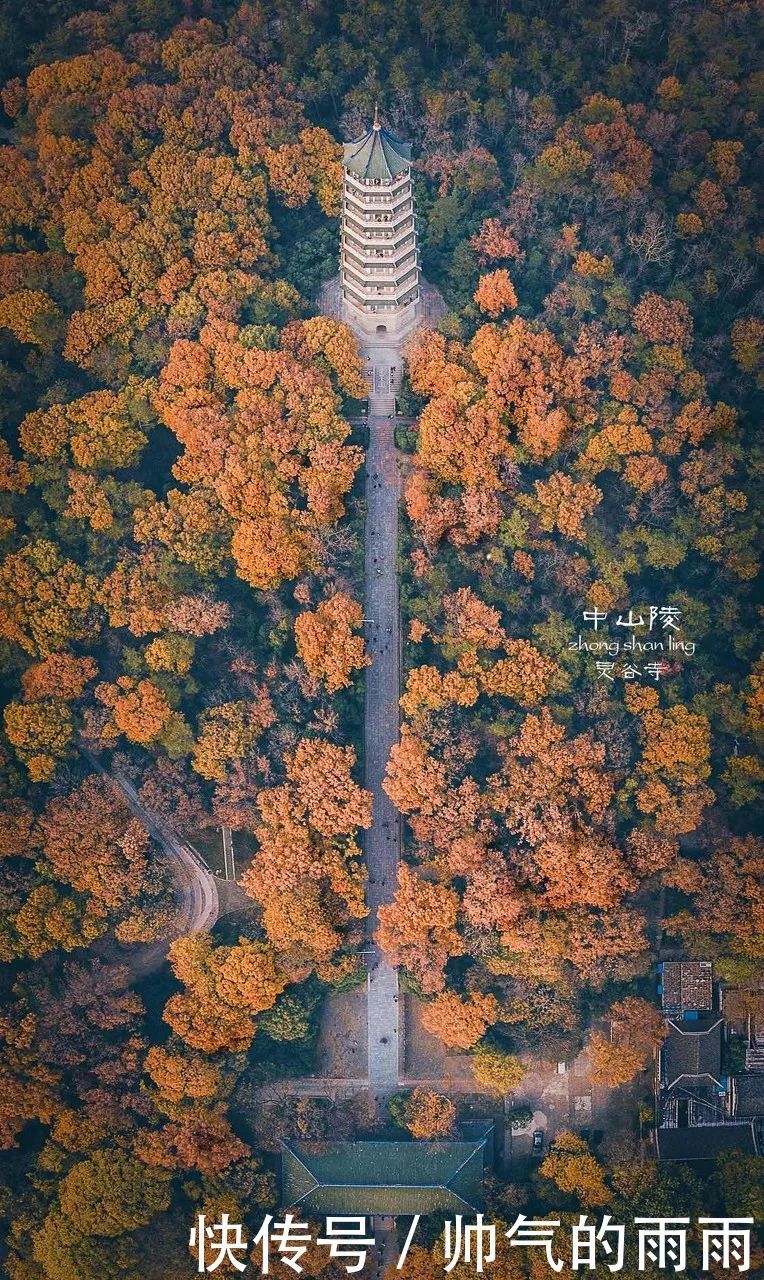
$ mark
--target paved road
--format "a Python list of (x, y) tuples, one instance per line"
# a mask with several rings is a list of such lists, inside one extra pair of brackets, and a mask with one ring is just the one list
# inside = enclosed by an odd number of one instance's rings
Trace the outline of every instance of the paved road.
[(173, 928), (180, 934), (189, 934), (211, 928), (218, 916), (219, 908), (217, 885), (214, 878), (196, 851), (142, 805), (134, 785), (122, 775), (109, 773), (95, 754), (84, 748), (80, 749), (96, 772), (112, 781), (121, 789), (134, 816), (140, 820), (174, 865), (180, 898), (180, 909)]
[[(331, 1097), (338, 1098), (354, 1096), (370, 1087), (367, 1076), (342, 1077), (322, 1076), (304, 1076), (289, 1078), (280, 1078), (258, 1087), (257, 1096), (264, 1102), (289, 1096), (312, 1097)], [(415, 1078), (403, 1077), (398, 1081), (399, 1087), (432, 1089), (436, 1088), (452, 1094), (469, 1094), (478, 1091), (474, 1078), (470, 1076), (466, 1078), (436, 1077)]]
[(281, 1078), (267, 1082), (256, 1089), (255, 1095), (262, 1104), (290, 1097), (327, 1097), (337, 1100), (356, 1096), (368, 1087), (367, 1079), (358, 1077), (346, 1078), (306, 1076), (293, 1078)]
[(368, 1053), (370, 1097), (377, 1109), (399, 1086), (398, 1015), (398, 975), (374, 941), (379, 906), (394, 899), (400, 844), (398, 815), (381, 786), (391, 748), (398, 739), (400, 682), (399, 665), (399, 618), (397, 568), (399, 478), (394, 445), (394, 420), (373, 415), (369, 420), (366, 493), (367, 503), (365, 570), (366, 586), (365, 614), (367, 650), (373, 662), (367, 671), (365, 718), (365, 784), (373, 798), (373, 822), (365, 838), (368, 884)]
[(236, 881), (236, 874), (233, 833), (232, 829), (223, 825), (221, 828), (224, 865), (224, 873), (227, 881)]

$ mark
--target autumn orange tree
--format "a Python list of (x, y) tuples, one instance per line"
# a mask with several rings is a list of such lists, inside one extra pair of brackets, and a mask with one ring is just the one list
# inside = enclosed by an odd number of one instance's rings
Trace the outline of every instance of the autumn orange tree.
[[(756, 827), (762, 719), (755, 591), (759, 539), (752, 483), (763, 333), (757, 310), (756, 16), (751, 6), (682, 5), (656, 17), (637, 0), (625, 22), (603, 6), (518, 7), (410, 4), (368, 20), (344, 0), (331, 13), (282, 0), (277, 19), (253, 6), (197, 10), (33, 4), (2, 14), (3, 134), (0, 158), (0, 633), (8, 708), (2, 724), (1, 950), (18, 982), (2, 1059), (11, 1130), (38, 1143), (4, 1246), (13, 1280), (90, 1280), (184, 1270), (188, 1256), (151, 1257), (147, 1240), (185, 1238), (189, 1208), (237, 1216), (274, 1193), (247, 1144), (205, 1089), (227, 1090), (239, 1053), (167, 1040), (168, 1062), (147, 1064), (153, 1024), (84, 952), (106, 926), (126, 941), (158, 932), (169, 901), (151, 845), (84, 785), (80, 742), (111, 759), (164, 821), (190, 835), (210, 823), (246, 828), (256, 842), (252, 942), (273, 948), (281, 977), (350, 978), (362, 935), (363, 880), (356, 837), (368, 814), (335, 755), (356, 731), (357, 627), (338, 667), (324, 669), (319, 603), (357, 594), (358, 544), (351, 488), (360, 460), (343, 401), (362, 392), (353, 338), (338, 322), (314, 315), (313, 291), (337, 269), (333, 226), (342, 181), (339, 140), (365, 129), (377, 97), (385, 121), (414, 144), (423, 267), (447, 303), (443, 322), (414, 336), (404, 396), (420, 415), (401, 433), (408, 522), (401, 540), (405, 623), (403, 728), (386, 784), (406, 823), (405, 880), (416, 877), (411, 920), (391, 906), (387, 945), (435, 987), (427, 1004), (437, 1027), (455, 1021), (494, 1081), (496, 1055), (568, 1057), (605, 983), (609, 1008), (634, 998), (634, 977), (650, 968), (654, 894), (670, 887), (672, 936), (737, 983), (755, 981), (758, 924)], [(664, 652), (660, 675), (606, 678), (575, 640), (625, 637), (615, 619), (660, 604), (676, 606), (697, 653)], [(690, 1205), (696, 1194), (680, 1173), (624, 1162), (604, 1178), (618, 1217), (631, 1217), (636, 1204)], [(99, 1236), (59, 1193), (74, 1166), (88, 1195), (115, 1186), (136, 1210), (119, 1235)], [(597, 1171), (569, 1149), (533, 1190), (544, 1210), (597, 1193)], [(254, 1022), (253, 1059), (261, 1029), (302, 1025), (287, 988)], [(243, 1002), (266, 962), (245, 950), (225, 999)], [(319, 1107), (306, 1100), (291, 1108), (297, 1133), (326, 1135)], [(411, 1251), (421, 1280), (443, 1273), (442, 1245)], [(323, 744), (306, 777), (288, 774), (303, 742)], [(187, 968), (212, 1010), (215, 963)], [(719, 1211), (735, 1211), (728, 1168), (713, 1181)], [(193, 987), (181, 979), (181, 1025), (192, 1027)], [(511, 1277), (525, 1268), (508, 1247), (498, 1264)], [(298, 617), (311, 634), (305, 656), (295, 655)], [(222, 924), (212, 951), (241, 946)], [(592, 608), (608, 614), (606, 627), (581, 626)], [(100, 1165), (102, 1150), (121, 1152), (120, 1168)], [(314, 801), (325, 775), (327, 811)]]
[(594, 1030), (587, 1049), (593, 1065), (592, 1079), (594, 1083), (612, 1087), (628, 1082), (639, 1072), (649, 1067), (655, 1050), (668, 1033), (663, 1016), (655, 1006), (638, 997), (629, 996), (611, 1006), (608, 1015), (610, 1026), (609, 1035), (599, 1030)]
[(551, 1180), (560, 1190), (574, 1195), (583, 1208), (593, 1208), (609, 1203), (610, 1192), (605, 1181), (605, 1171), (589, 1150), (586, 1141), (571, 1132), (563, 1131), (557, 1135), (548, 1155), (539, 1168), (542, 1176)]
[(447, 1138), (453, 1135), (455, 1127), (457, 1114), (455, 1105), (450, 1099), (432, 1090), (418, 1088), (409, 1092), (396, 1095), (390, 1100), (389, 1108), (392, 1118), (399, 1124), (409, 1130), (414, 1139), (428, 1139)]
[(425, 1007), (422, 1017), (423, 1026), (442, 1041), (448, 1049), (468, 1049), (477, 1043), (490, 1025), (496, 1021), (499, 1015), (499, 1004), (493, 995), (474, 994), (461, 999), (457, 994), (448, 992), (435, 996)]
[(503, 267), (482, 276), (474, 297), (479, 309), (492, 317), (496, 317), (504, 311), (516, 308), (517, 304), (517, 297), (508, 272)]
[(363, 389), (357, 352), (341, 324), (327, 320), (295, 321), (282, 330), (279, 350), (262, 350), (249, 342), (246, 329), (216, 316), (202, 327), (198, 340), (180, 339), (173, 344), (154, 401), (160, 416), (182, 443), (184, 452), (174, 472), (190, 488), (171, 491), (165, 503), (155, 502), (136, 516), (136, 537), (140, 542), (165, 544), (178, 558), (206, 572), (223, 567), (225, 555), (232, 557), (237, 573), (254, 587), (266, 590), (296, 578), (317, 562), (316, 531), (344, 514), (343, 498), (350, 488), (361, 457), (358, 447), (344, 443), (351, 429), (341, 416), (337, 387), (359, 395)]
[(641, 811), (654, 814), (657, 830), (673, 834), (682, 834), (697, 827), (703, 806), (713, 801), (714, 793), (704, 784), (709, 775), (710, 727), (706, 718), (680, 705), (664, 711), (656, 709), (646, 710), (642, 717), (645, 743), (640, 766), (644, 779), (636, 795), (636, 804)]
[(193, 935), (173, 942), (170, 953), (170, 961), (175, 975), (184, 984), (185, 992), (171, 997), (165, 1006), (164, 1017), (179, 1037), (192, 1048), (211, 1054), (223, 1048), (236, 1053), (247, 1048), (255, 1033), (257, 1015), (271, 1007), (290, 979), (278, 966), (274, 947), (244, 939), (232, 947), (214, 947), (208, 935)]
[(109, 780), (90, 777), (68, 794), (50, 798), (31, 836), (33, 846), (41, 851), (55, 878), (86, 897), (86, 918), (89, 929), (100, 919), (117, 913), (117, 933), (127, 941), (154, 936), (165, 928), (171, 904), (172, 886), (166, 870), (162, 870), (148, 832), (133, 816), (118, 788)]
[(693, 952), (718, 955), (720, 972), (729, 972), (731, 982), (737, 974), (743, 982), (758, 970), (761, 954), (762, 914), (764, 899), (761, 891), (764, 850), (761, 839), (752, 835), (716, 841), (702, 858), (696, 861), (684, 858), (678, 860), (667, 874), (667, 882), (677, 887), (687, 896), (688, 906), (665, 921), (665, 928), (680, 937)]
[(60, 1072), (48, 1064), (41, 1063), (35, 1049), (37, 1019), (29, 1009), (22, 1006), (3, 1015), (0, 1027), (4, 1073), (2, 1094), (0, 1098), (0, 1145), (4, 1151), (18, 1145), (18, 1138), (27, 1123), (33, 1119), (46, 1125), (51, 1123), (62, 1107), (59, 1090)]
[[(739, 463), (744, 440), (734, 393), (715, 398), (695, 359), (699, 344), (690, 297), (650, 282), (648, 269), (666, 251), (660, 222), (648, 218), (628, 236), (649, 277), (629, 293), (621, 257), (586, 239), (570, 212), (550, 243), (550, 291), (535, 316), (523, 296), (524, 240), (540, 206), (549, 207), (561, 191), (575, 205), (590, 186), (625, 211), (653, 181), (652, 145), (641, 134), (639, 120), (618, 99), (596, 94), (554, 127), (510, 213), (487, 219), (469, 244), (483, 273), (455, 322), (415, 335), (406, 354), (411, 385), (423, 401), (405, 490), (412, 550), (406, 592), (409, 638), (401, 738), (388, 763), (386, 790), (408, 823), (410, 868), (447, 902), (462, 949), (456, 995), (490, 990), (515, 1019), (519, 1040), (538, 1032), (524, 986), (531, 983), (561, 1034), (567, 1021), (559, 1003), (610, 980), (627, 983), (650, 964), (642, 886), (662, 877), (691, 896), (701, 885), (690, 859), (680, 859), (677, 838), (696, 830), (726, 787), (743, 807), (753, 801), (756, 756), (729, 748), (752, 721), (733, 682), (699, 693), (697, 669), (684, 652), (628, 679), (600, 674), (593, 658), (570, 654), (585, 611), (599, 610), (610, 639), (619, 636), (615, 620), (658, 604), (673, 603), (683, 634), (711, 638), (712, 576), (724, 573), (730, 622), (755, 566), (754, 529)], [(708, 144), (708, 175), (698, 179), (694, 205), (708, 226), (721, 216), (722, 183), (737, 181), (736, 149)], [(606, 1075), (630, 1079), (650, 1053), (624, 1026), (614, 1034), (612, 1053), (598, 1031), (592, 1042)], [(379, 935), (392, 957), (403, 959), (402, 937), (428, 939), (427, 909), (411, 900), (408, 914), (394, 906)], [(741, 371), (754, 370), (755, 326), (739, 324), (732, 339)], [(443, 960), (436, 944), (429, 967), (412, 952), (413, 976), (442, 984)], [(635, 638), (666, 654), (677, 633), (640, 626)], [(696, 596), (687, 592), (681, 574), (702, 560), (704, 583)], [(713, 718), (725, 742), (726, 772), (719, 777), (713, 757)], [(708, 947), (690, 910), (677, 918), (696, 948)]]
[(299, 614), (295, 621), (295, 635), (297, 650), (309, 673), (323, 680), (329, 694), (350, 685), (353, 672), (369, 664), (362, 636), (353, 634), (362, 626), (362, 606), (341, 591), (325, 600), (320, 601), (314, 611), (307, 610)]
[(394, 964), (404, 965), (426, 995), (443, 989), (445, 985), (445, 966), (449, 958), (462, 953), (464, 946), (456, 926), (459, 904), (458, 894), (450, 888), (427, 881), (403, 864), (399, 869), (398, 884), (394, 901), (379, 908), (378, 941)]
[(479, 1086), (487, 1092), (504, 1095), (517, 1089), (525, 1077), (526, 1070), (516, 1056), (484, 1041), (477, 1045), (472, 1052), (471, 1060), (475, 1078)]
[(353, 970), (352, 957), (341, 955), (367, 911), (364, 899), (364, 871), (355, 833), (371, 823), (371, 797), (353, 780), (354, 751), (320, 739), (303, 739), (286, 758), (284, 782), (261, 791), (257, 799), (259, 817), (255, 830), (258, 846), (252, 864), (241, 880), (246, 891), (261, 905), (266, 935), (293, 981), (305, 978), (313, 969), (328, 980)]

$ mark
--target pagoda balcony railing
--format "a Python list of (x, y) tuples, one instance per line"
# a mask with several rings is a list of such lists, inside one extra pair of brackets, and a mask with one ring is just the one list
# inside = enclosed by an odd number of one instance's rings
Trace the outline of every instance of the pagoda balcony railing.
[(344, 273), (342, 280), (343, 287), (350, 285), (354, 287), (354, 291), (366, 302), (376, 301), (387, 301), (400, 302), (401, 298), (413, 287), (418, 283), (418, 267), (415, 267), (400, 280), (388, 286), (369, 286), (368, 282), (359, 280), (351, 273)]
[(345, 188), (351, 188), (366, 199), (375, 194), (394, 193), (411, 180), (411, 172), (408, 168), (391, 180), (363, 180), (346, 168), (344, 172)]
[(343, 287), (350, 286), (361, 296), (366, 300), (385, 299), (396, 299), (406, 292), (418, 279), (418, 270), (408, 273), (405, 279), (383, 287), (372, 286), (368, 282), (358, 279), (353, 272), (348, 271), (344, 272), (341, 279)]
[(345, 247), (341, 256), (341, 263), (351, 264), (358, 272), (363, 272), (371, 279), (394, 275), (403, 267), (408, 267), (412, 262), (417, 260), (417, 250), (412, 244), (398, 259), (388, 259), (381, 262), (377, 259), (369, 261), (359, 258)]
[(408, 201), (397, 209), (387, 214), (361, 212), (349, 206), (345, 206), (344, 216), (354, 221), (365, 228), (396, 226), (402, 218), (413, 215), (413, 203)]
[(393, 206), (387, 206), (373, 210), (369, 210), (368, 206), (357, 206), (353, 201), (346, 201), (343, 206), (343, 213), (347, 216), (351, 216), (363, 224), (396, 221), (402, 214), (414, 211), (413, 202), (410, 197), (402, 201), (398, 202)]
[(345, 190), (345, 202), (357, 209), (377, 211), (388, 209), (396, 210), (402, 204), (412, 199), (412, 193), (409, 185), (395, 195), (383, 199), (379, 198), (371, 200), (363, 198), (353, 191)]
[(353, 253), (365, 263), (383, 266), (393, 264), (400, 261), (404, 257), (416, 246), (416, 238), (412, 227), (405, 236), (396, 240), (386, 243), (382, 246), (376, 243), (371, 243), (364, 237), (358, 239), (358, 234), (345, 228), (342, 239), (343, 248)]
[(353, 279), (358, 287), (366, 293), (376, 293), (382, 290), (390, 289), (395, 290), (398, 284), (397, 280), (380, 281), (379, 279), (370, 279), (364, 276), (351, 267), (346, 266), (343, 271), (343, 277)]
[(399, 255), (407, 250), (414, 236), (414, 227), (410, 226), (397, 235), (390, 233), (372, 236), (362, 233), (351, 227), (342, 228), (341, 242), (365, 260), (373, 260), (377, 259), (376, 249), (387, 249), (391, 251), (391, 255)]
[(343, 207), (342, 218), (352, 220), (364, 228), (370, 227), (396, 225), (402, 217), (417, 216), (412, 200), (408, 200), (389, 215), (360, 211), (348, 204)]
[(403, 232), (416, 227), (416, 215), (408, 211), (400, 223), (371, 223), (364, 225), (360, 223), (348, 213), (344, 214), (342, 221), (342, 229), (354, 230), (356, 234), (366, 239), (371, 239), (375, 237), (383, 239), (390, 239), (394, 234), (399, 235)]
[(352, 245), (354, 252), (360, 256), (364, 262), (381, 264), (390, 263), (399, 264), (403, 259), (415, 246), (415, 238), (412, 230), (401, 243), (397, 243), (393, 246), (386, 246), (382, 249), (375, 246), (370, 246), (366, 243), (359, 247), (357, 243), (345, 236), (345, 249), (349, 251), (348, 246)]
[(355, 298), (350, 294), (350, 296), (355, 306), (362, 312), (367, 315), (385, 314), (389, 316), (400, 313), (407, 307), (418, 300), (419, 296), (418, 290), (406, 297), (398, 303), (390, 304), (368, 305)]
[(398, 281), (394, 280), (384, 283), (368, 279), (360, 275), (350, 268), (346, 267), (343, 273), (343, 278), (352, 280), (365, 296), (383, 296), (396, 293), (398, 289)]
[(391, 262), (384, 267), (377, 264), (371, 265), (357, 258), (348, 252), (341, 257), (341, 263), (351, 267), (371, 280), (383, 280), (396, 277), (396, 271), (394, 266)]
[(367, 314), (388, 314), (400, 310), (418, 300), (419, 296), (418, 283), (411, 293), (401, 297), (396, 301), (384, 301), (372, 302), (357, 295), (352, 288), (343, 289), (343, 297), (351, 299), (358, 309)]

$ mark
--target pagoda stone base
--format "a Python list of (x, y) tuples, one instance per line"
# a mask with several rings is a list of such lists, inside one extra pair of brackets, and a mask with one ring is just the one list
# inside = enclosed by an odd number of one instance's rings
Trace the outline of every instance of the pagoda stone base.
[(362, 348), (373, 347), (395, 347), (400, 351), (417, 327), (435, 328), (446, 312), (447, 308), (440, 292), (425, 280), (420, 278), (420, 297), (418, 301), (395, 312), (381, 313), (365, 312), (342, 298), (340, 278), (338, 274), (322, 285), (317, 302), (321, 314), (343, 321), (358, 338)]
[(374, 313), (362, 310), (346, 300), (342, 300), (342, 319), (365, 346), (388, 345), (392, 344), (399, 346), (420, 324), (420, 301), (413, 302), (397, 311)]
[[(403, 353), (407, 342), (418, 327), (435, 327), (447, 311), (441, 293), (426, 281), (421, 281), (420, 301), (395, 313), (370, 315), (361, 313), (354, 307), (349, 307), (341, 295), (340, 278), (338, 274), (322, 286), (317, 302), (321, 314), (346, 323), (358, 340), (364, 375), (369, 387), (369, 407), (372, 414), (392, 416), (395, 405), (395, 397), (401, 386), (404, 360)], [(385, 332), (378, 331), (384, 324)]]

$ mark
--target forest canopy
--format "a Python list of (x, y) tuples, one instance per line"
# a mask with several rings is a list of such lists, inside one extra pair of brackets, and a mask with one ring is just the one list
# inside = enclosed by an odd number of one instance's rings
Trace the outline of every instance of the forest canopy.
[[(80, 1280), (184, 1274), (191, 1215), (225, 1211), (253, 1225), (274, 1199), (278, 1139), (351, 1132), (349, 1114), (330, 1121), (312, 1099), (252, 1118), (256, 1087), (312, 1068), (321, 1001), (359, 981), (367, 911), (361, 838), (371, 821), (371, 797), (362, 785), (364, 432), (353, 419), (366, 387), (357, 345), (345, 325), (317, 314), (316, 291), (336, 270), (343, 142), (366, 130), (376, 102), (388, 127), (412, 143), (423, 272), (445, 298), (446, 318), (409, 344), (398, 455), (405, 481), (400, 573), (405, 644), (400, 739), (387, 765), (386, 792), (404, 821), (405, 849), (395, 900), (380, 910), (378, 940), (421, 1005), (424, 1030), (470, 1062), (486, 1097), (515, 1091), (529, 1056), (568, 1057), (586, 1044), (602, 1087), (618, 1088), (643, 1072), (663, 1034), (650, 979), (661, 938), (747, 992), (760, 984), (764, 911), (760, 797), (764, 686), (757, 594), (761, 449), (756, 434), (764, 356), (756, 163), (761, 144), (760, 16), (751, 3), (578, 2), (556, 7), (457, 0), (226, 3), (33, 1), (0, 18), (3, 117), (0, 126), (0, 640), (2, 681), (0, 1124), (4, 1268), (11, 1280)], [(526, 1194), (554, 1211), (739, 1209), (740, 1186), (753, 1201), (759, 1167), (719, 1165), (705, 1203), (693, 1174), (662, 1170), (640, 1150), (597, 1159), (578, 1136), (561, 1134)], [(209, 931), (171, 941), (178, 891), (158, 837), (95, 762), (133, 789), (138, 804), (185, 839), (230, 826), (249, 841), (241, 910)], [(435, 1090), (398, 1097), (393, 1118), (414, 1138), (453, 1133), (455, 1105)], [(667, 647), (612, 653), (581, 647), (630, 638)], [(520, 1204), (512, 1187), (497, 1191), (497, 1216)]]

